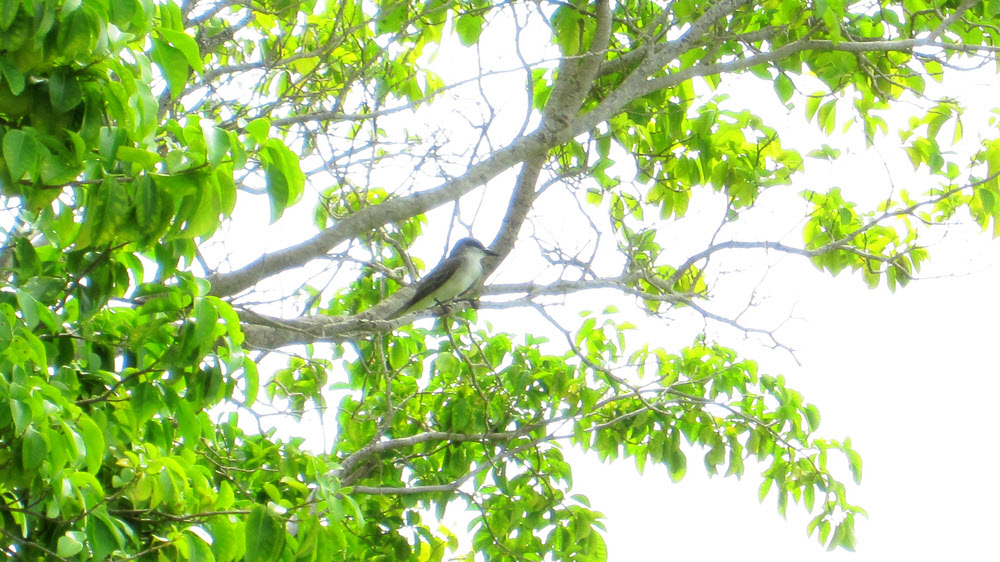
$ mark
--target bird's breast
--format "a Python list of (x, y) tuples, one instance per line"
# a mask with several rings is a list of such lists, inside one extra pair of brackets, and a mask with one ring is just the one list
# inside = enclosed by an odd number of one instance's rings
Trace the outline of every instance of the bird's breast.
[(464, 259), (451, 278), (445, 284), (447, 288), (443, 287), (442, 293), (445, 293), (448, 298), (452, 298), (457, 296), (472, 286), (482, 273), (482, 266), (479, 259)]

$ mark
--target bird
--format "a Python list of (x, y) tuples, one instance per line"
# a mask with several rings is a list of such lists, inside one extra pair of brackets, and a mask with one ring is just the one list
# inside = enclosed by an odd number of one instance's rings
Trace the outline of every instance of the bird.
[(470, 289), (483, 274), (482, 260), (488, 256), (498, 256), (499, 254), (483, 246), (479, 241), (472, 238), (463, 238), (456, 243), (449, 256), (439, 264), (416, 284), (414, 294), (400, 307), (387, 318), (392, 320), (404, 315), (426, 309), (438, 304), (456, 299)]

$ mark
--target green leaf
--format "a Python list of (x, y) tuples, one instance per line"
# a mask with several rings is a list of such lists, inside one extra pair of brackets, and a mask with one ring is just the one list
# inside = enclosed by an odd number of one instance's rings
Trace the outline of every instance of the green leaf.
[(280, 559), (286, 538), (283, 523), (274, 517), (264, 505), (257, 504), (252, 509), (246, 520), (245, 536), (246, 550), (245, 562), (274, 562)]
[(187, 540), (188, 554), (187, 561), (194, 562), (217, 562), (210, 546), (212, 538), (204, 530), (199, 527), (190, 527), (185, 530)]
[(824, 96), (823, 92), (815, 92), (808, 96), (806, 102), (806, 114), (807, 120), (811, 121), (816, 113)]
[(135, 219), (140, 229), (145, 231), (148, 240), (157, 238), (165, 232), (171, 219), (170, 214), (170, 209), (166, 208), (169, 198), (159, 193), (156, 183), (148, 176), (144, 175), (135, 181)]
[(11, 26), (18, 12), (21, 2), (10, 0), (6, 0), (0, 3), (0, 30), (5, 31)]
[(63, 68), (59, 68), (50, 76), (49, 91), (50, 100), (53, 108), (60, 113), (66, 112), (74, 108), (82, 102), (82, 90), (77, 77)]
[(765, 477), (760, 486), (758, 492), (758, 501), (762, 503), (766, 497), (773, 483), (773, 479)]
[(34, 329), (38, 324), (40, 320), (40, 307), (38, 303), (27, 291), (17, 290), (16, 295), (17, 300), (25, 325), (30, 329)]
[(123, 186), (113, 176), (107, 176), (99, 186), (90, 188), (82, 226), (75, 244), (80, 247), (95, 245), (101, 246), (110, 243), (118, 234), (119, 226), (126, 222), (130, 215), (128, 196)]
[(183, 233), (185, 237), (190, 238), (206, 237), (212, 234), (220, 224), (222, 210), (218, 183), (213, 176), (206, 176), (199, 174), (194, 178), (197, 182), (197, 189), (194, 195), (185, 198), (182, 208), (177, 216), (185, 218)]
[(170, 93), (173, 98), (179, 97), (183, 91), (189, 78), (190, 66), (184, 53), (176, 48), (159, 39), (151, 38), (152, 49), (150, 55), (151, 60), (159, 66), (168, 85)]
[(182, 32), (161, 27), (157, 30), (164, 40), (171, 46), (182, 53), (188, 66), (198, 72), (202, 72), (203, 68), (203, 64), (198, 44), (194, 38)]
[(69, 481), (74, 487), (82, 489), (88, 489), (100, 495), (104, 495), (104, 490), (100, 483), (95, 476), (85, 472), (74, 472), (69, 477)]
[(794, 91), (794, 85), (785, 72), (780, 72), (774, 81), (774, 86), (779, 98), (783, 103), (787, 103), (791, 98)]
[(270, 127), (270, 121), (265, 118), (257, 118), (247, 124), (243, 129), (259, 144), (263, 144), (268, 138)]
[(201, 123), (202, 130), (207, 150), (207, 159), (210, 165), (214, 167), (219, 165), (227, 154), (230, 148), (230, 141), (229, 136), (226, 131), (217, 128), (213, 122), (209, 120), (202, 120)]
[(88, 517), (86, 525), (88, 540), (93, 556), (92, 560), (106, 560), (110, 554), (121, 546), (118, 541), (116, 532), (103, 517)]
[(410, 358), (410, 354), (405, 342), (398, 340), (393, 342), (390, 348), (389, 362), (392, 369), (397, 371), (407, 364)]
[(214, 348), (214, 344), (211, 340), (214, 331), (219, 319), (219, 314), (209, 298), (199, 298), (195, 305), (195, 316), (196, 326), (194, 336), (199, 342), (206, 342), (210, 348)]
[(24, 402), (20, 397), (16, 396), (14, 390), (21, 385), (11, 384), (11, 397), (9, 401), (9, 406), (14, 424), (15, 428), (15, 436), (21, 436), (30, 426), (32, 419), (32, 413), (30, 405)]
[(406, 2), (393, 2), (387, 3), (389, 10), (381, 9), (375, 25), (375, 34), (380, 35), (400, 32), (407, 17), (407, 8), (409, 4)]
[(289, 188), (287, 179), (280, 169), (272, 166), (266, 169), (266, 174), (267, 190), (269, 197), (271, 213), (270, 223), (273, 223), (280, 218), (288, 204), (289, 196)]
[[(26, 85), (25, 77), (23, 73), (7, 61), (6, 57), (0, 57), (0, 76), (5, 79), (10, 90), (14, 96), (18, 96), (23, 93)], [(4, 7), (8, 4), (14, 4), (14, 2), (5, 2)]]
[(83, 542), (81, 542), (80, 533), (73, 531), (67, 531), (64, 535), (59, 538), (57, 544), (57, 555), (66, 558), (76, 555), (83, 549)]
[(809, 425), (810, 431), (816, 431), (820, 424), (820, 413), (817, 407), (813, 405), (810, 405), (806, 407), (804, 412), (806, 416)]
[(583, 19), (575, 8), (569, 5), (563, 5), (556, 9), (552, 17), (552, 23), (555, 33), (555, 41), (564, 56), (575, 56), (580, 54), (582, 49)]
[(139, 164), (142, 168), (150, 171), (154, 170), (157, 164), (163, 162), (163, 158), (157, 153), (128, 146), (120, 146), (117, 151), (117, 158), (125, 162), (130, 162)]
[(36, 250), (30, 240), (24, 236), (16, 238), (15, 247), (15, 253), (18, 275), (22, 280), (36, 277), (41, 274), (41, 263)]
[(186, 445), (193, 449), (198, 445), (201, 435), (201, 425), (193, 408), (190, 402), (183, 400), (179, 400), (176, 404), (174, 410), (177, 419), (178, 429)]
[[(227, 509), (231, 507), (235, 501), (235, 497), (232, 486), (230, 485), (228, 481), (223, 480), (219, 486), (219, 490), (216, 502), (216, 507), (219, 509)], [(229, 521), (223, 520), (223, 524)]]
[(485, 22), (485, 18), (481, 15), (466, 13), (455, 19), (455, 29), (459, 37), (460, 42), (465, 46), (471, 46), (477, 44), (481, 35)]
[(98, 32), (96, 20), (91, 10), (71, 10), (61, 9), (61, 16), (66, 16), (58, 27), (56, 47), (63, 56), (76, 57), (86, 51), (93, 49), (95, 36)]
[(275, 222), (289, 205), (294, 204), (301, 197), (304, 186), (304, 177), (301, 171), (298, 158), (282, 143), (277, 139), (268, 139), (262, 152), (262, 162), (264, 167), (268, 193), (271, 207), (271, 223)]
[(12, 180), (16, 182), (21, 180), (26, 175), (37, 170), (39, 159), (39, 150), (36, 139), (25, 131), (14, 129), (7, 132), (3, 138), (3, 156), (6, 161)]
[(668, 453), (667, 463), (668, 473), (672, 482), (677, 482), (681, 481), (686, 473), (686, 455), (679, 449), (673, 449)]
[[(211, 548), (217, 562), (229, 562), (235, 559), (235, 556), (238, 549), (237, 542), (240, 538), (237, 534), (235, 525), (229, 521), (227, 516), (218, 516), (210, 518), (210, 523), (212, 539)], [(232, 488), (228, 486), (228, 482), (224, 481), (220, 485), (220, 500), (222, 496), (223, 484), (229, 490), (230, 498), (232, 493)], [(226, 504), (217, 501), (216, 507), (219, 509), (227, 509), (232, 503)]]
[(829, 135), (832, 134), (836, 126), (836, 100), (831, 100), (819, 107), (818, 118), (818, 123), (825, 134)]
[(862, 476), (862, 460), (860, 455), (852, 449), (848, 448), (845, 452), (848, 458), (850, 469), (854, 480), (856, 484), (860, 484)]
[(243, 362), (243, 370), (244, 374), (243, 378), (245, 387), (244, 389), (245, 395), (244, 407), (251, 407), (255, 403), (259, 389), (259, 375), (256, 364), (251, 358), (246, 357)]
[(828, 549), (833, 550), (838, 546), (852, 552), (856, 549), (856, 539), (854, 535), (853, 525), (854, 521), (852, 515), (847, 515), (844, 520), (836, 527)]
[(77, 424), (86, 447), (86, 457), (87, 473), (96, 474), (100, 468), (104, 456), (106, 452), (104, 436), (102, 431), (92, 419), (86, 416), (82, 416), (77, 420)]
[(49, 453), (49, 444), (46, 436), (41, 433), (33, 427), (29, 426), (24, 434), (22, 446), (22, 465), (24, 470), (29, 473), (34, 472), (46, 459)]

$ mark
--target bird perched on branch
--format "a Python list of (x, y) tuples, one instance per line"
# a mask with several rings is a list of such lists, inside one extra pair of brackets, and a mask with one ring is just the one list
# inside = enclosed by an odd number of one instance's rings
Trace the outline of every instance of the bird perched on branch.
[(454, 300), (470, 289), (483, 274), (482, 260), (488, 256), (498, 256), (498, 254), (485, 247), (478, 241), (472, 238), (465, 238), (458, 241), (448, 257), (415, 284), (415, 292), (409, 300), (387, 318), (391, 320), (410, 313), (426, 309), (438, 304)]

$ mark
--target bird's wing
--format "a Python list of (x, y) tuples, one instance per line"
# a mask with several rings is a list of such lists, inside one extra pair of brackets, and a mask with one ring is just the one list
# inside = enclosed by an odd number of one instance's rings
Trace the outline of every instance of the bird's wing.
[(461, 260), (454, 260), (448, 259), (440, 264), (426, 276), (421, 279), (416, 285), (415, 293), (398, 309), (393, 314), (389, 316), (389, 319), (394, 319), (407, 313), (411, 307), (431, 295), (434, 290), (442, 285), (447, 279), (451, 277), (461, 264)]

